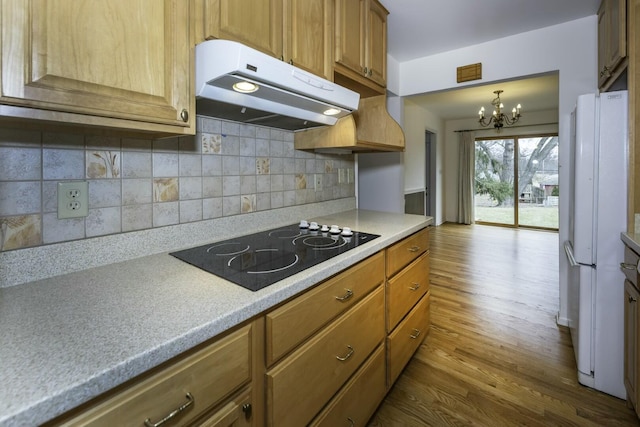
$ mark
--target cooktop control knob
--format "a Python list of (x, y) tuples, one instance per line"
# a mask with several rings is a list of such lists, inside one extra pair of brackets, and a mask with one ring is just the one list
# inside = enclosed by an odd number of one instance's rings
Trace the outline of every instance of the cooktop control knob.
[(329, 232), (332, 234), (339, 234), (341, 230), (339, 226), (337, 225), (331, 225)]
[(301, 220), (299, 226), (299, 228), (309, 228), (309, 223), (305, 220)]

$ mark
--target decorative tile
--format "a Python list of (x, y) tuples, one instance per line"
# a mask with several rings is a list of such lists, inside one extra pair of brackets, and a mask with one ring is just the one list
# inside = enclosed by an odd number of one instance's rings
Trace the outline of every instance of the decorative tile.
[(220, 134), (216, 134), (202, 133), (201, 136), (201, 149), (203, 154), (219, 154), (221, 151), (221, 147), (222, 137)]
[(325, 160), (325, 164), (324, 171), (326, 173), (331, 173), (334, 171), (333, 166), (333, 161), (331, 160)]
[(295, 188), (298, 189), (306, 189), (307, 187), (307, 182), (306, 175), (304, 174), (296, 174), (295, 177)]
[(256, 197), (255, 193), (250, 195), (245, 195), (241, 196), (241, 213), (248, 213), (256, 211)]
[(176, 201), (179, 199), (178, 182), (178, 178), (157, 178), (153, 180), (153, 202), (161, 202)]
[(259, 175), (266, 175), (270, 173), (270, 159), (268, 158), (257, 158), (256, 161), (256, 174)]
[(87, 169), (86, 174), (87, 178), (91, 178), (95, 179), (102, 178), (116, 178), (120, 177), (120, 152), (114, 151), (87, 151), (86, 157)]
[(25, 215), (19, 216), (0, 218), (0, 251), (3, 251), (41, 245), (42, 241), (41, 222), (41, 215)]

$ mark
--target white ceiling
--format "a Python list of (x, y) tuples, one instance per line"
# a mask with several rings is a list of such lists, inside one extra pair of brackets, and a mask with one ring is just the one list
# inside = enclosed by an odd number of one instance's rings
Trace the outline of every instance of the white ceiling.
[[(390, 13), (388, 19), (388, 54), (400, 63), (413, 59), (460, 48), (597, 14), (600, 0), (452, 0), (446, 2), (431, 0), (379, 0)], [(494, 97), (493, 91), (498, 89), (505, 90), (500, 99), (510, 111), (512, 104), (522, 103), (523, 115), (528, 111), (537, 111), (558, 108), (558, 78), (555, 74), (527, 79), (473, 87), (410, 97), (413, 101), (418, 103), (444, 119), (470, 118), (469, 111), (475, 112), (483, 105), (492, 112), (490, 102)]]

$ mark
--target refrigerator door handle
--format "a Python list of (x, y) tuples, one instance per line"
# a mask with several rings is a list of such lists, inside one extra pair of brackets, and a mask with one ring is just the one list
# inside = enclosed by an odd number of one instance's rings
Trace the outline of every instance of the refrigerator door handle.
[(565, 241), (564, 244), (564, 249), (568, 260), (571, 267), (576, 267), (579, 265), (576, 261), (573, 253), (573, 249), (570, 241)]

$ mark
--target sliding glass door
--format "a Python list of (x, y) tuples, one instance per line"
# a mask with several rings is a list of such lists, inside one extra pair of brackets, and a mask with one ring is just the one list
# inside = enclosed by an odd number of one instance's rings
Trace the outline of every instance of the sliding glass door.
[(558, 135), (544, 135), (542, 136), (514, 137), (498, 139), (479, 139), (475, 141), (475, 172), (474, 205), (476, 222), (512, 226), (522, 226), (535, 228), (558, 229), (558, 200), (559, 196), (558, 177)]

